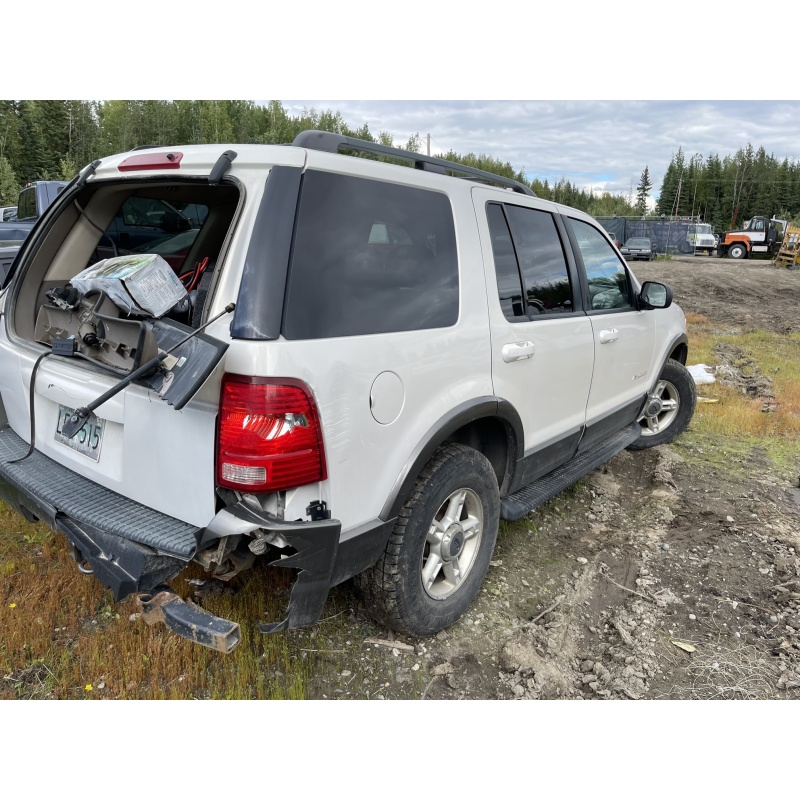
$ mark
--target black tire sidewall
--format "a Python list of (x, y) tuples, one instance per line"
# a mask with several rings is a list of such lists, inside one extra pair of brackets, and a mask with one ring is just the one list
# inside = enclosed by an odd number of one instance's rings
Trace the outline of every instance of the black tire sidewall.
[[(476, 451), (466, 447), (451, 447), (444, 451), (447, 457), (432, 470), (424, 470), (417, 484), (423, 490), (414, 492), (401, 513), (405, 518), (405, 524), (401, 525), (403, 545), (398, 557), (397, 612), (406, 631), (417, 636), (430, 635), (453, 623), (466, 612), (479, 590), (488, 569), (494, 548), (498, 529), (500, 504), (496, 477), (487, 459)], [(437, 600), (429, 596), (423, 587), (421, 575), (422, 556), (431, 522), (444, 501), (451, 493), (462, 488), (472, 489), (483, 504), (483, 530), (479, 549), (471, 568), (456, 592), (445, 599)]]
[(679, 399), (679, 408), (676, 416), (666, 429), (652, 436), (642, 435), (627, 449), (634, 450), (647, 449), (672, 442), (686, 429), (693, 416), (696, 404), (697, 393), (695, 381), (684, 365), (670, 358), (659, 376), (659, 381), (664, 380), (672, 384), (677, 390)]

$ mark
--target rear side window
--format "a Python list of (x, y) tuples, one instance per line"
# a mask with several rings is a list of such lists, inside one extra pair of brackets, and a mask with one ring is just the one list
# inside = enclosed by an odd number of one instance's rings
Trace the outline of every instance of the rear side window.
[(17, 218), (21, 220), (33, 218), (37, 216), (35, 189), (33, 186), (24, 189), (19, 193), (18, 202)]
[(564, 252), (553, 215), (548, 212), (507, 204), (488, 204), (487, 214), (491, 235), (500, 302), (505, 316), (510, 320), (533, 319), (543, 314), (565, 313), (574, 311), (571, 286)]
[(458, 269), (452, 209), (445, 194), (372, 180), (309, 170), (304, 176), (287, 288), (283, 333), (287, 339), (326, 338), (447, 327), (458, 321)]

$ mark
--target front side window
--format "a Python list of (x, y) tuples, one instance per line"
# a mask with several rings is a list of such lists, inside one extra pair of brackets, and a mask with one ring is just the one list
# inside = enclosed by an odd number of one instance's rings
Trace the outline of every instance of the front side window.
[(438, 192), (368, 179), (310, 170), (304, 176), (287, 288), (283, 332), (287, 339), (311, 339), (427, 329), (452, 326), (457, 322), (459, 307), (458, 267), (452, 209), (447, 196)]
[(491, 203), (486, 207), (491, 236), (500, 302), (507, 319), (534, 318), (540, 315), (570, 312), (574, 310), (571, 287), (564, 252), (553, 216), (548, 212), (515, 205)]
[(585, 268), (592, 310), (633, 308), (631, 287), (627, 272), (605, 236), (592, 226), (580, 220), (566, 218), (575, 236)]

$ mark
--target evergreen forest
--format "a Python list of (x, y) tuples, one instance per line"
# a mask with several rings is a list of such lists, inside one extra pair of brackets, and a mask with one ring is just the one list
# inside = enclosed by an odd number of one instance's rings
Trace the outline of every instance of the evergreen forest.
[[(0, 102), (0, 205), (15, 205), (19, 188), (29, 181), (45, 179), (70, 179), (91, 160), (146, 144), (247, 143), (281, 144), (291, 142), (300, 131), (308, 129), (326, 130), (421, 152), (423, 143), (418, 133), (406, 142), (395, 142), (391, 133), (350, 126), (338, 111), (307, 109), (293, 117), (278, 100), (260, 106), (251, 101), (176, 100), (158, 101), (4, 100)], [(800, 163), (776, 158), (749, 144), (734, 155), (694, 155), (688, 158), (680, 148), (667, 168), (659, 193), (656, 211), (657, 215), (700, 216), (721, 231), (756, 214), (777, 215), (790, 218), (800, 214)], [(529, 185), (538, 196), (581, 209), (595, 216), (641, 216), (651, 187), (648, 166), (644, 166), (636, 197), (582, 189), (564, 178), (552, 184), (535, 178), (529, 181), (524, 171), (486, 154), (448, 152), (439, 156), (513, 178)]]

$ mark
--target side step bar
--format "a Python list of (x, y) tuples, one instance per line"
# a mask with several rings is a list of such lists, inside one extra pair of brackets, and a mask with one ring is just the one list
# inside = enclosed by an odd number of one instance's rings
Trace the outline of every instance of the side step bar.
[(501, 517), (506, 520), (517, 521), (535, 508), (551, 499), (585, 475), (606, 462), (641, 436), (641, 427), (636, 421), (599, 446), (580, 454), (565, 464), (501, 500)]

